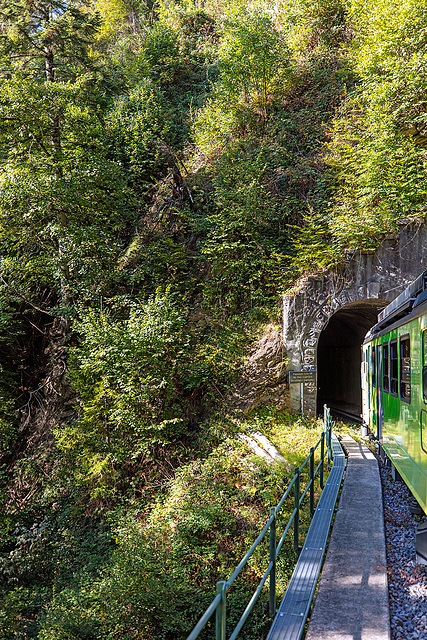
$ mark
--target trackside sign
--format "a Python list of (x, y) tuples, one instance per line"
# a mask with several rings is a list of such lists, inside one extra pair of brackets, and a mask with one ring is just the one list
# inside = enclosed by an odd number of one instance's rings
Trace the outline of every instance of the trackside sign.
[(289, 384), (303, 384), (316, 383), (316, 368), (311, 370), (289, 371)]

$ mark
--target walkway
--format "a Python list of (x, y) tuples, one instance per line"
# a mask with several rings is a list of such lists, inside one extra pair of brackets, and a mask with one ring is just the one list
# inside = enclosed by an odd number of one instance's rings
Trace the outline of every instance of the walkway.
[(345, 455), (337, 438), (333, 433), (332, 437), (333, 459), (333, 465), (313, 517), (302, 549), (284, 597), (281, 603), (266, 640), (298, 640), (302, 635), (321, 568), (334, 511), (345, 467)]
[(348, 463), (342, 492), (321, 577), (318, 591), (305, 640), (390, 640), (390, 633), (382, 493), (377, 461), (371, 452), (364, 446), (345, 435), (341, 442), (348, 453)]

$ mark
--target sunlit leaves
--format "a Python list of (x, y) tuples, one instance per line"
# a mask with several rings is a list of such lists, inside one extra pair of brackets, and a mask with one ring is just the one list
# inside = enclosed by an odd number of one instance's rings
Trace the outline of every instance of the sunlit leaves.
[(110, 142), (115, 158), (122, 163), (131, 174), (136, 183), (142, 182), (143, 185), (152, 180), (159, 151), (159, 142), (167, 138), (169, 126), (168, 117), (168, 104), (162, 93), (151, 79), (146, 78), (126, 95), (117, 99), (112, 109), (107, 116), (107, 125)]
[(427, 54), (427, 42), (426, 38), (427, 12), (424, 4), (413, 0), (406, 2), (377, 2), (373, 4), (361, 0), (348, 3), (356, 29), (352, 50), (353, 59), (360, 78), (358, 92), (348, 98), (335, 122), (332, 134), (330, 162), (337, 178), (337, 187), (330, 228), (341, 246), (373, 248), (383, 233), (395, 233), (397, 221), (424, 217), (426, 208), (427, 155), (423, 148), (427, 116), (425, 62)]
[[(0, 240), (3, 250), (15, 256), (15, 274), (22, 287), (26, 278), (37, 277), (59, 288), (61, 261), (67, 260), (68, 284), (74, 296), (78, 295), (78, 282), (87, 295), (95, 282), (105, 283), (105, 275), (100, 276), (109, 262), (111, 270), (121, 244), (116, 236), (129, 215), (132, 198), (122, 169), (118, 163), (108, 159), (103, 130), (97, 112), (82, 96), (82, 86), (78, 83), (52, 83), (14, 77), (2, 83), (0, 90), (0, 111), (2, 118), (0, 133), (3, 143), (3, 162), (0, 168)], [(52, 145), (52, 122), (55, 118), (60, 128), (60, 154)], [(24, 267), (26, 263), (31, 272), (26, 275)], [(61, 244), (61, 257), (57, 251)]]
[(270, 105), (277, 97), (289, 74), (289, 62), (290, 54), (285, 38), (276, 28), (271, 17), (260, 8), (251, 9), (240, 7), (229, 12), (223, 23), (223, 32), (219, 60), (219, 79), (213, 90), (212, 95), (196, 117), (194, 128), (194, 137), (197, 145), (202, 151), (209, 152), (221, 145), (238, 126), (251, 121), (265, 122), (268, 117)]
[[(2, 24), (2, 37), (0, 41), (0, 54), (3, 58), (1, 66), (1, 75), (7, 78), (11, 70), (27, 75), (35, 72), (38, 77), (49, 80), (58, 79), (75, 79), (79, 73), (87, 72), (91, 66), (88, 54), (89, 49), (99, 25), (99, 15), (87, 11), (88, 2), (81, 0), (40, 0), (36, 2), (28, 2), (24, 0), (0, 0), (0, 17)], [(45, 63), (49, 57), (51, 64)]]

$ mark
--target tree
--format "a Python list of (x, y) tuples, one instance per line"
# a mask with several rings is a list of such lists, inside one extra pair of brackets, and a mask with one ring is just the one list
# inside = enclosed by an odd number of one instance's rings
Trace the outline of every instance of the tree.
[(56, 80), (74, 80), (79, 74), (93, 69), (90, 59), (90, 47), (100, 23), (99, 15), (87, 11), (88, 2), (81, 0), (40, 0), (33, 2), (29, 0), (0, 0), (0, 17), (2, 24), (2, 37), (0, 41), (0, 53), (2, 60), (1, 73), (4, 78), (15, 72), (31, 76), (35, 73), (38, 78), (52, 82)]
[(380, 0), (373, 5), (365, 0), (355, 0), (347, 3), (354, 23), (355, 35), (351, 50), (353, 66), (359, 78), (358, 89), (349, 95), (336, 116), (332, 132), (328, 162), (332, 166), (336, 180), (335, 195), (330, 224), (335, 243), (342, 248), (374, 248), (383, 234), (396, 232), (398, 220), (421, 219), (425, 218), (427, 121), (426, 84), (425, 64), (427, 12), (424, 4), (413, 0), (404, 3)]
[(80, 293), (87, 297), (94, 282), (105, 284), (106, 265), (118, 254), (117, 229), (126, 225), (130, 196), (122, 170), (118, 163), (109, 160), (103, 138), (102, 108), (96, 89), (96, 68), (90, 57), (90, 40), (98, 25), (98, 18), (86, 11), (84, 3), (59, 0), (34, 2), (20, 0), (11, 3), (3, 1), (0, 6), (3, 28), (1, 70), (3, 80), (0, 90), (0, 138), (4, 150), (0, 162), (0, 242), (3, 271), (13, 289), (26, 289), (30, 295), (34, 277), (58, 292), (62, 308)]
[(241, 126), (247, 127), (252, 121), (265, 123), (269, 116), (270, 107), (282, 89), (290, 71), (290, 52), (283, 34), (277, 30), (272, 19), (267, 12), (259, 8), (250, 10), (244, 6), (230, 11), (223, 23), (223, 34), (219, 59), (219, 81), (214, 85), (212, 95), (196, 116), (193, 133), (197, 146), (204, 152), (221, 145), (231, 132)]

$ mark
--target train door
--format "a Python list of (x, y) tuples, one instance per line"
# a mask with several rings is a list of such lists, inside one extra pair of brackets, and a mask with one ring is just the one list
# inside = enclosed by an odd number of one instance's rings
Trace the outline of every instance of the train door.
[(377, 439), (380, 440), (382, 436), (383, 410), (383, 398), (382, 394), (383, 370), (382, 349), (379, 345), (376, 349), (376, 386), (377, 400), (376, 404), (377, 410), (376, 422), (377, 426)]
[(421, 429), (420, 433), (421, 439), (421, 447), (425, 454), (427, 452), (427, 332), (426, 330), (421, 333), (422, 339), (422, 393), (423, 401), (421, 411)]
[(370, 405), (369, 390), (369, 366), (370, 346), (363, 346), (362, 349), (361, 376), (362, 398), (362, 418), (365, 424), (369, 425), (369, 409)]

